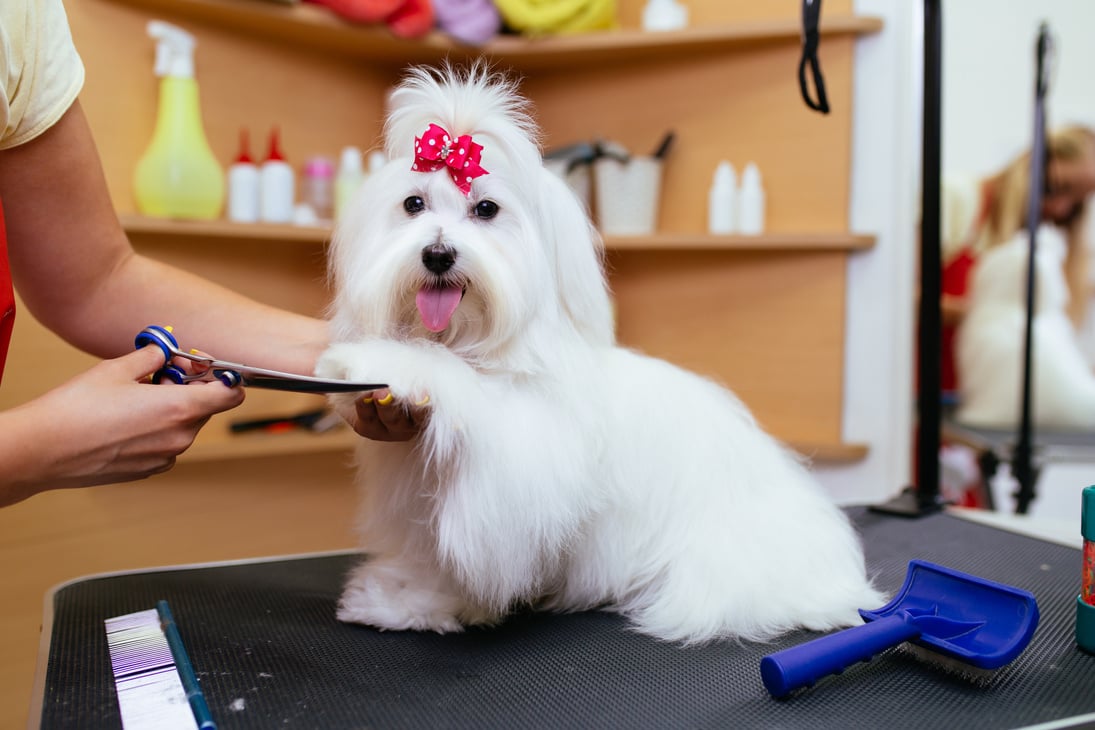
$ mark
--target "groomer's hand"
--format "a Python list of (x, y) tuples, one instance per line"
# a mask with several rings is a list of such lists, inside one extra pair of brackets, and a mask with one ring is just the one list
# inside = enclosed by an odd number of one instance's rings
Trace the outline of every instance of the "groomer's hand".
[(350, 424), (359, 435), (378, 441), (406, 441), (417, 435), (428, 419), (428, 397), (424, 397), (420, 402), (413, 404), (402, 402), (394, 398), (387, 388), (365, 393), (355, 402), (355, 417), (350, 419)]
[(230, 389), (219, 382), (195, 382), (185, 385), (149, 383), (149, 376), (165, 363), (158, 347), (150, 346), (124, 356), (102, 362), (30, 403), (2, 413), (5, 433), (0, 438), (0, 504), (11, 503), (48, 489), (79, 487), (141, 479), (172, 468), (178, 455), (190, 446), (198, 432), (213, 414), (237, 407), (244, 399), (243, 388)]

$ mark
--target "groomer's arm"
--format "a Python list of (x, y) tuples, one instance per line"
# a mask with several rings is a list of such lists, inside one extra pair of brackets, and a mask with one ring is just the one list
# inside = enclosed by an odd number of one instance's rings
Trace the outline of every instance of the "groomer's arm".
[[(185, 342), (222, 358), (285, 371), (311, 374), (317, 357), (328, 343), (327, 325), (322, 321), (266, 306), (189, 273), (135, 254), (112, 207), (99, 158), (85, 117), (78, 102), (51, 129), (27, 144), (0, 152), (0, 196), (5, 212), (10, 262), (20, 296), (36, 318), (67, 341), (91, 353), (108, 358), (132, 351), (134, 336), (148, 324), (172, 324), (185, 338)], [(412, 439), (426, 415), (423, 409), (390, 402), (378, 408), (374, 400), (359, 404), (359, 417), (352, 425), (362, 436), (387, 441)]]
[(0, 195), (7, 223), (9, 254), (17, 291), (36, 318), (71, 343), (100, 357), (115, 357), (133, 349), (133, 337), (148, 324), (171, 324), (194, 346), (221, 357), (299, 373), (310, 373), (328, 338), (324, 321), (265, 306), (206, 280), (135, 253), (119, 223), (108, 194), (98, 154), (82, 109), (77, 101), (53, 128), (27, 144), (0, 153)]

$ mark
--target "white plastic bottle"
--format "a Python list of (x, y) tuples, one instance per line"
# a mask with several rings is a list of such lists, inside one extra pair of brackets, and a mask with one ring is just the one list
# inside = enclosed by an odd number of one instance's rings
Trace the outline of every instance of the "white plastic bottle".
[(677, 30), (687, 27), (689, 17), (688, 8), (676, 0), (648, 0), (642, 12), (642, 28), (647, 31), (664, 31)]
[(233, 221), (251, 223), (259, 220), (260, 198), (260, 176), (258, 167), (250, 156), (248, 136), (246, 129), (240, 129), (240, 149), (238, 155), (228, 170), (227, 177), (228, 199), (228, 219)]
[(761, 178), (760, 171), (754, 163), (750, 162), (744, 169), (739, 197), (739, 206), (738, 229), (740, 233), (748, 235), (762, 234), (765, 228), (766, 206), (766, 197)]
[(335, 182), (335, 221), (340, 220), (346, 208), (354, 193), (363, 181), (365, 176), (363, 155), (359, 147), (347, 146), (341, 152), (340, 160)]
[(260, 169), (260, 217), (262, 221), (274, 223), (288, 223), (293, 220), (295, 195), (295, 174), (292, 166), (288, 164), (281, 152), (278, 139), (278, 131), (276, 127), (271, 131), (269, 152)]
[(388, 161), (387, 155), (380, 149), (373, 149), (368, 155), (368, 174), (373, 175), (380, 171), (387, 163)]
[(727, 234), (734, 233), (736, 228), (736, 175), (733, 167), (729, 161), (723, 160), (716, 167), (711, 188), (709, 192), (708, 215), (708, 232), (714, 234)]

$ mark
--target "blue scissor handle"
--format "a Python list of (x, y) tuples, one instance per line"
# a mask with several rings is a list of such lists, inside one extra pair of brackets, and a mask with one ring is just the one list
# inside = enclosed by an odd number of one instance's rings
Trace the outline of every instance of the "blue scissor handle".
[(178, 342), (171, 332), (167, 329), (158, 325), (150, 325), (140, 332), (135, 339), (135, 348), (140, 349), (149, 345), (155, 345), (164, 353), (165, 363), (169, 362), (178, 349)]
[(241, 374), (233, 370), (223, 369), (215, 369), (213, 372), (214, 376), (228, 387), (232, 388), (242, 384), (243, 380)]
[(153, 384), (159, 384), (165, 380), (169, 380), (176, 384), (183, 384), (187, 382), (188, 376), (180, 369), (174, 366), (166, 366), (153, 373), (151, 377)]
[[(158, 384), (167, 379), (176, 384), (184, 384), (193, 380), (204, 379), (202, 375), (189, 375), (180, 368), (169, 364), (173, 356), (179, 355), (178, 344), (177, 340), (169, 329), (158, 325), (150, 325), (140, 332), (135, 339), (135, 345), (137, 350), (150, 345), (157, 346), (165, 356), (165, 366), (151, 375), (152, 382)], [(233, 370), (214, 370), (214, 376), (230, 388), (242, 384), (242, 377)]]

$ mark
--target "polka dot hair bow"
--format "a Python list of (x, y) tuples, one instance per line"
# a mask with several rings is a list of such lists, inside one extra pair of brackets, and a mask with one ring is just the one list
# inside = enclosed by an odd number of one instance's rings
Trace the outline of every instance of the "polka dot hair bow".
[(432, 122), (423, 135), (415, 138), (415, 160), (412, 166), (412, 171), (431, 172), (445, 168), (456, 185), (465, 196), (469, 195), (472, 179), (489, 173), (479, 165), (483, 146), (475, 143), (470, 135), (463, 135), (453, 141), (447, 131)]

